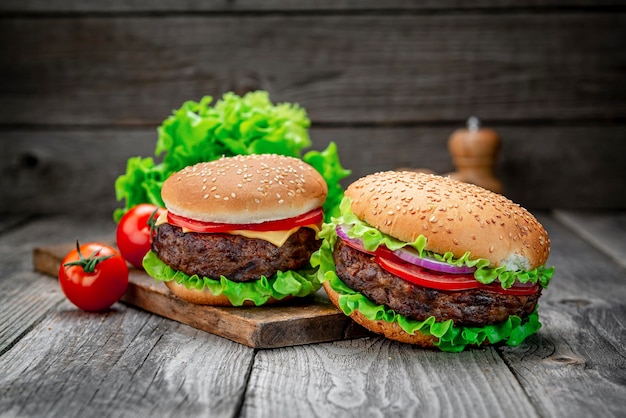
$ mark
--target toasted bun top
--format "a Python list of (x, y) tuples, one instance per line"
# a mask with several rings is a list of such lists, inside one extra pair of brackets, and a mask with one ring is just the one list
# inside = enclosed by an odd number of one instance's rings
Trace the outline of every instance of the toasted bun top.
[(368, 175), (356, 181), (347, 188), (345, 195), (352, 199), (352, 210), (355, 215), (382, 232), (405, 242), (412, 242), (423, 234), (427, 239), (426, 249), (441, 254), (449, 251), (459, 258), (469, 250), (472, 258), (488, 259), (493, 267), (504, 266), (510, 270), (530, 270), (544, 264), (549, 256), (550, 242), (544, 227), (528, 211), (503, 196), (474, 185), (435, 175), (405, 171), (390, 171)]
[(201, 221), (237, 224), (256, 223), (295, 217), (322, 206), (327, 196), (327, 186), (322, 176), (311, 166), (297, 158), (268, 154), (257, 154), (226, 157), (210, 162), (196, 164), (171, 175), (164, 183), (162, 189), (162, 198), (168, 210), (177, 215)]

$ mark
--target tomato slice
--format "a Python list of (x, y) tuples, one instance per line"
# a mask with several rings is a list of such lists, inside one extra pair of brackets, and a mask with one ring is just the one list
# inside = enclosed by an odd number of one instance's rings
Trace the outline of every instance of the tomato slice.
[(206, 233), (213, 233), (226, 232), (236, 230), (251, 230), (263, 232), (270, 231), (285, 231), (297, 227), (322, 224), (323, 218), (323, 212), (322, 208), (318, 208), (296, 217), (254, 224), (234, 224), (206, 222), (195, 220), (174, 214), (168, 211), (167, 218), (169, 223), (195, 232)]
[(491, 291), (509, 295), (532, 295), (537, 293), (539, 285), (524, 284), (516, 285), (508, 289), (503, 289), (498, 283), (488, 284), (483, 284), (477, 281), (472, 274), (450, 274), (429, 270), (404, 261), (388, 254), (381, 256), (382, 253), (376, 253), (376, 262), (385, 270), (407, 281), (424, 287), (449, 291), (457, 291), (478, 289)]

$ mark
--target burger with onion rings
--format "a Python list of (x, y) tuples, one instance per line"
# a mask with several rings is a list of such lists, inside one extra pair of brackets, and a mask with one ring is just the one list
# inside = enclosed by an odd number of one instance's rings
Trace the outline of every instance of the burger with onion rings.
[(387, 171), (366, 176), (349, 185), (340, 206), (342, 215), (323, 225), (319, 235), (324, 240), (320, 249), (312, 256), (312, 265), (319, 267), (320, 280), (330, 299), (336, 306), (362, 326), (393, 340), (455, 352), (463, 350), (467, 347), (504, 343), (511, 346), (517, 345), (540, 328), (537, 312), (537, 303), (542, 291), (550, 282), (554, 269), (545, 267), (550, 249), (550, 240), (545, 230), (532, 214), (503, 196), (473, 185), (436, 175), (405, 171)]

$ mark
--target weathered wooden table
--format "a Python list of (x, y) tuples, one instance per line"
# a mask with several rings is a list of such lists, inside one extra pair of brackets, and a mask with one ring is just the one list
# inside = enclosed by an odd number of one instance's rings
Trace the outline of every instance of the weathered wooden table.
[(256, 416), (260, 417), (337, 416), (426, 416), (481, 417), (490, 416), (601, 417), (626, 415), (626, 213), (582, 213), (558, 211), (537, 215), (552, 237), (552, 252), (548, 263), (557, 267), (555, 278), (540, 300), (540, 312), (543, 328), (519, 347), (477, 349), (458, 354), (429, 351), (375, 337), (362, 338), (273, 349), (255, 349), (121, 303), (106, 313), (90, 314), (79, 311), (64, 298), (56, 281), (33, 270), (32, 254), (35, 246), (112, 236), (112, 220), (64, 218), (40, 219), (3, 218), (0, 222), (0, 416), (117, 416)]

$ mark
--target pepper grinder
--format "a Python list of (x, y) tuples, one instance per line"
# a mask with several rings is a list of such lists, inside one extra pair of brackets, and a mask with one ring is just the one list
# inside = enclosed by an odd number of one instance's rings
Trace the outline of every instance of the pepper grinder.
[(448, 146), (456, 171), (446, 174), (450, 177), (464, 182), (471, 183), (501, 194), (503, 190), (503, 184), (495, 177), (494, 170), (495, 160), (500, 148), (500, 139), (497, 133), (493, 130), (480, 127), (480, 120), (472, 115), (467, 121), (467, 129), (457, 129), (449, 138)]

